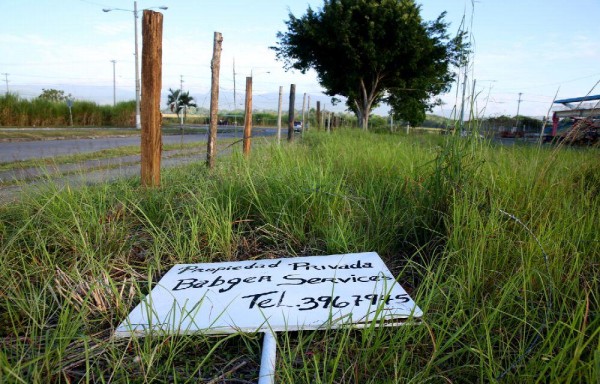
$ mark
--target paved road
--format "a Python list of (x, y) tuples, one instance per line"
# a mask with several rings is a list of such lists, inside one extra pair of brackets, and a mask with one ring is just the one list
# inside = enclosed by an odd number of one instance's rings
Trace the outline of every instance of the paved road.
[[(8, 204), (19, 199), (24, 191), (28, 194), (46, 190), (49, 184), (54, 188), (61, 188), (67, 185), (74, 187), (112, 181), (126, 177), (139, 176), (140, 172), (140, 155), (134, 155), (116, 158), (93, 160), (75, 164), (67, 164), (37, 168), (29, 168), (10, 171), (0, 172), (0, 181), (18, 180), (17, 184), (0, 185), (0, 205)], [(193, 162), (204, 161), (206, 155), (204, 151), (196, 149), (197, 150), (179, 150), (162, 152), (161, 169), (187, 164)], [(224, 152), (231, 152), (227, 148)]]
[[(139, 163), (140, 155), (131, 155), (114, 158), (91, 160), (75, 164), (65, 164), (17, 169), (0, 172), (0, 183), (9, 183), (0, 186), (0, 204), (5, 204), (18, 199), (24, 189), (31, 191), (44, 188), (50, 180), (57, 187), (68, 185), (75, 186), (115, 180), (124, 177), (139, 175), (140, 169)], [(0, 142), (0, 162), (50, 157), (61, 155), (95, 151), (122, 146), (140, 145), (140, 137), (122, 137), (116, 138), (38, 141), (22, 142)], [(193, 162), (203, 161), (206, 155), (204, 146), (181, 150), (162, 151), (161, 169)], [(194, 142), (206, 142), (207, 134), (191, 134), (187, 135), (163, 135), (163, 144), (174, 144)], [(253, 131), (253, 137), (268, 136), (275, 134), (275, 129), (260, 128)], [(240, 137), (242, 133), (241, 132), (219, 132), (218, 139)], [(232, 149), (225, 145), (217, 154), (229, 153)]]
[[(8, 162), (19, 161), (37, 158), (43, 158), (87, 152), (91, 152), (123, 146), (129, 146), (140, 145), (140, 136), (134, 137), (121, 137), (89, 139), (50, 140), (38, 141), (8, 142), (0, 142), (0, 162)], [(187, 135), (163, 135), (163, 144), (174, 144), (206, 141), (208, 134), (191, 134)], [(253, 133), (254, 136), (266, 136), (275, 134), (275, 129), (268, 129), (258, 128)], [(240, 129), (238, 133), (230, 132), (218, 132), (218, 138), (225, 138), (242, 137), (242, 133)]]

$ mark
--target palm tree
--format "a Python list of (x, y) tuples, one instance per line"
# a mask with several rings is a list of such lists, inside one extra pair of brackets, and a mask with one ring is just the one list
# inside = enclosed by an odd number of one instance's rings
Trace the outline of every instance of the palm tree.
[(187, 108), (197, 106), (195, 102), (193, 97), (189, 95), (189, 91), (183, 92), (179, 89), (174, 90), (169, 87), (169, 94), (167, 100), (167, 105), (170, 107), (171, 111), (176, 113), (178, 117), (181, 110), (183, 109), (184, 117), (184, 121), (187, 114)]

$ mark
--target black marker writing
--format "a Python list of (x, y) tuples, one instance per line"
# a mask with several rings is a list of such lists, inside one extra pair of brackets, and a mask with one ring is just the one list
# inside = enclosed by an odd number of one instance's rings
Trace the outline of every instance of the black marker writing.
[(352, 275), (349, 277), (333, 277), (323, 278), (319, 277), (309, 278), (296, 277), (299, 275), (288, 275), (284, 276), (282, 278), (288, 282), (277, 284), (278, 286), (291, 285), (315, 284), (328, 283), (353, 283), (362, 282), (360, 283), (375, 282), (389, 280), (393, 280), (393, 278), (391, 277), (380, 274), (381, 275), (367, 276), (360, 276)]
[(265, 282), (271, 282), (271, 276), (250, 277), (242, 279), (238, 277), (227, 280), (223, 279), (220, 275), (215, 278), (210, 280), (202, 280), (194, 278), (180, 279), (172, 290), (176, 291), (188, 289), (211, 288), (216, 287), (225, 286), (217, 291), (220, 293), (226, 292), (242, 282), (247, 284)]
[(326, 270), (328, 269), (337, 270), (358, 269), (373, 268), (371, 262), (366, 262), (364, 263), (359, 260), (355, 263), (349, 264), (327, 265), (314, 265), (309, 262), (294, 262), (289, 264), (293, 269), (294, 271), (299, 270)]
[(225, 271), (250, 270), (249, 269), (273, 268), (277, 268), (280, 264), (282, 260), (276, 261), (278, 262), (267, 264), (254, 262), (254, 263), (245, 266), (239, 265), (221, 266), (217, 267), (203, 268), (196, 265), (189, 265), (179, 268), (178, 275), (186, 272), (195, 273), (209, 273), (214, 274), (218, 272)]

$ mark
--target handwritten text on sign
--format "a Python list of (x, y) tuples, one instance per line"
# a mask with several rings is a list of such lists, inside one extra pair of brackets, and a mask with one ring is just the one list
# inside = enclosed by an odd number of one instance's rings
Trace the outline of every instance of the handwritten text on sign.
[(422, 316), (422, 312), (393, 277), (379, 256), (375, 252), (365, 253), (222, 263), (186, 264), (175, 265), (160, 281), (148, 296), (132, 311), (128, 317), (116, 330), (117, 337), (150, 332), (183, 333), (201, 332), (220, 333), (249, 332), (271, 330), (276, 331), (306, 329), (316, 329), (368, 322), (381, 319), (390, 320)]

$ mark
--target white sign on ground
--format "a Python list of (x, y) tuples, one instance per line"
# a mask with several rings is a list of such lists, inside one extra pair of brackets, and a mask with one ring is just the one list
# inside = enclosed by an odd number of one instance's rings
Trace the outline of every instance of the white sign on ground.
[(234, 262), (175, 265), (117, 328), (114, 335), (121, 336), (142, 335), (150, 333), (166, 333), (185, 334), (197, 332), (210, 333), (267, 332), (336, 328), (346, 325), (363, 326), (374, 321), (386, 321), (386, 325), (397, 325), (409, 317), (417, 318), (422, 316), (422, 312), (392, 275), (376, 252)]

